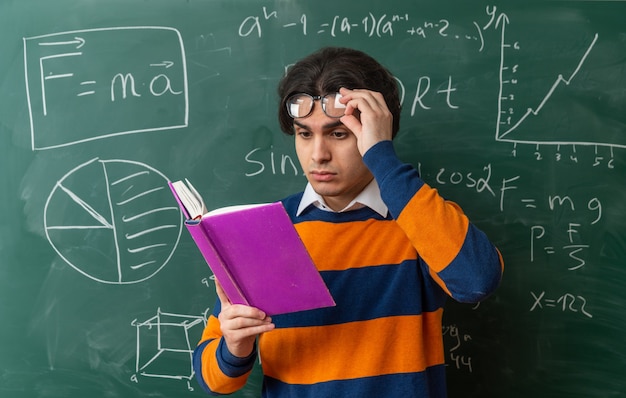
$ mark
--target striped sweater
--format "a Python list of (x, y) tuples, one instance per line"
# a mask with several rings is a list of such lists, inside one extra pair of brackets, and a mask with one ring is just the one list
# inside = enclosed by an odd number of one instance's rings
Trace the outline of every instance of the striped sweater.
[[(380, 398), (445, 397), (446, 393), (442, 322), (443, 305), (448, 296), (462, 302), (478, 302), (495, 290), (501, 278), (503, 263), (500, 254), (484, 234), (471, 223), (457, 205), (444, 199), (420, 179), (415, 169), (399, 161), (389, 140), (372, 147), (363, 158), (380, 187), (382, 197), (390, 211), (385, 219), (368, 207), (341, 213), (332, 213), (311, 206), (299, 216), (295, 216), (302, 193), (288, 197), (283, 202), (337, 304), (333, 307), (271, 317), (277, 328), (259, 337), (258, 346), (264, 377), (262, 396), (267, 398), (282, 397), (312, 398), (335, 397)], [(232, 393), (245, 385), (257, 355), (256, 351), (248, 358), (236, 358), (230, 354), (222, 340), (217, 316), (220, 310), (218, 302), (194, 354), (194, 369), (200, 384), (207, 391), (215, 395)]]

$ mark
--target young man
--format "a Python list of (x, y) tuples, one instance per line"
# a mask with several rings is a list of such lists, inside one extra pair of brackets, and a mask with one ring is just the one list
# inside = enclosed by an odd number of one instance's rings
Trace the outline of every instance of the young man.
[(271, 319), (258, 309), (230, 303), (217, 283), (218, 303), (194, 354), (194, 366), (200, 385), (213, 394), (229, 394), (243, 387), (256, 359), (260, 355), (264, 378), (262, 397), (340, 397), (379, 398), (446, 397), (442, 322), (443, 304), (448, 295), (461, 302), (478, 302), (494, 291), (500, 281), (503, 264), (500, 254), (484, 234), (469, 222), (459, 206), (442, 198), (418, 176), (417, 170), (397, 159), (391, 141), (399, 129), (400, 104), (396, 82), (390, 73), (376, 61), (362, 52), (344, 48), (325, 48), (296, 63), (279, 84), (281, 128), (288, 134), (295, 135), (295, 149), (308, 181), (305, 191), (286, 198), (283, 202), (314, 261), (337, 303), (335, 307), (276, 316)]

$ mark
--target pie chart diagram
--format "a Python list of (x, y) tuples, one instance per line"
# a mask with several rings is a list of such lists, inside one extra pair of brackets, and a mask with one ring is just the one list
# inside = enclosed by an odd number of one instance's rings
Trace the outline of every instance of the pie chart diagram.
[(160, 271), (171, 258), (180, 239), (183, 223), (182, 215), (167, 184), (168, 178), (154, 168), (142, 163), (126, 160), (102, 160), (95, 158), (71, 170), (56, 183), (46, 202), (44, 212), (44, 226), (47, 239), (58, 254), (66, 263), (85, 276), (99, 282), (111, 284), (130, 284), (145, 281)]

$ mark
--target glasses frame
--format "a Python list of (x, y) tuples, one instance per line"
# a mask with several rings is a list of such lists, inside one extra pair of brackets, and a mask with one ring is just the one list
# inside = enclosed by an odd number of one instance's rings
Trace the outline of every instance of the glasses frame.
[[(337, 119), (343, 117), (345, 114), (345, 112), (338, 116), (331, 115), (327, 113), (326, 109), (326, 105), (329, 101), (328, 96), (333, 97), (332, 101), (335, 103), (343, 96), (339, 92), (322, 95), (318, 95), (314, 96), (307, 93), (297, 93), (292, 95), (288, 97), (285, 103), (287, 110), (289, 116), (294, 119), (304, 118), (308, 116), (313, 112), (315, 101), (319, 100), (323, 111), (326, 116)], [(311, 104), (310, 108), (307, 113), (303, 116), (295, 116), (292, 114), (290, 105), (291, 105), (293, 99), (297, 97), (303, 97), (301, 96), (307, 97), (311, 99)], [(343, 104), (341, 104), (344, 108)]]

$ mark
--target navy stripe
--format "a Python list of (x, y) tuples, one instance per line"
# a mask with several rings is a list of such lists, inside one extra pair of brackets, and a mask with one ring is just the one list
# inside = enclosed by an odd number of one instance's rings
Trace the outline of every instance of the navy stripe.
[(412, 165), (403, 163), (396, 155), (395, 150), (391, 141), (384, 141), (378, 143), (367, 151), (363, 158), (365, 164), (372, 172), (380, 188), (381, 195), (391, 214), (397, 218), (415, 194), (425, 183), (420, 179), (418, 173)]
[(290, 195), (282, 200), (283, 205), (288, 213), (292, 219), (296, 213), (300, 202), (304, 192), (303, 191), (301, 192)]
[(425, 372), (387, 375), (355, 379), (333, 381), (311, 385), (296, 385), (283, 383), (273, 378), (265, 377), (263, 389), (263, 398), (291, 397), (306, 398), (333, 398), (337, 397), (348, 398), (403, 398), (415, 396), (416, 392), (420, 392), (420, 396), (432, 398), (445, 398), (447, 394), (445, 386), (445, 365), (440, 365), (427, 369)]
[(252, 352), (247, 358), (240, 358), (233, 355), (227, 348), (224, 337), (219, 342), (216, 351), (218, 365), (224, 374), (232, 378), (239, 377), (249, 372), (253, 368), (257, 355), (256, 343)]
[[(247, 358), (238, 358), (232, 355), (225, 346), (224, 339), (221, 339), (217, 351), (222, 355), (217, 354), (218, 365), (223, 373), (229, 377), (238, 377), (247, 373), (253, 368), (257, 355), (256, 345), (252, 354)], [(204, 380), (202, 374), (202, 354), (207, 345), (215, 339), (209, 339), (198, 345), (194, 350), (192, 356), (192, 364), (197, 382), (202, 388), (206, 392), (212, 395), (222, 395), (211, 390), (207, 383)], [(222, 359), (225, 354), (230, 362), (230, 363)]]
[[(446, 285), (452, 297), (459, 302), (478, 302), (485, 299), (490, 293), (494, 291), (500, 282), (501, 275), (499, 255), (496, 249), (484, 235), (482, 231), (472, 224), (470, 224), (464, 243), (456, 257), (448, 266), (439, 273), (440, 277), (446, 281)], [(496, 266), (499, 269), (491, 269)]]
[(193, 352), (192, 357), (193, 371), (194, 369), (196, 379), (198, 383), (204, 391), (212, 395), (218, 395), (210, 390), (208, 386), (205, 382), (202, 375), (202, 359), (201, 359), (204, 348), (213, 340), (208, 340), (203, 342), (196, 347)]
[[(431, 278), (420, 273), (414, 261), (407, 261), (399, 265), (388, 265), (368, 267), (341, 271), (328, 271), (320, 272), (338, 306), (290, 314), (276, 315), (271, 318), (277, 327), (290, 327), (317, 326), (375, 319), (383, 317), (409, 315), (419, 315), (424, 311), (435, 311), (442, 307), (447, 297), (445, 293)], [(415, 297), (416, 292), (421, 292), (421, 297)]]

